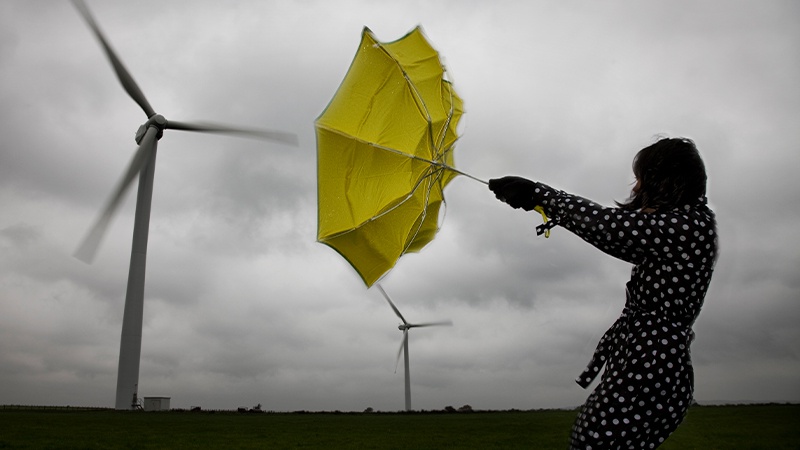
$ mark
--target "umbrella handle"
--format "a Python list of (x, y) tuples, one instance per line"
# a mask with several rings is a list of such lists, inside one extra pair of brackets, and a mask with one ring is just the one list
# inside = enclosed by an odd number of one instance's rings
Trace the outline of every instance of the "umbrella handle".
[[(543, 208), (540, 206), (535, 206), (534, 210), (540, 213), (542, 217), (544, 223), (547, 224), (548, 220), (548, 218), (545, 213)], [(550, 236), (550, 228), (546, 228), (548, 229), (545, 229), (544, 234), (545, 238), (549, 238)]]
[[(540, 213), (542, 217), (544, 225), (537, 227), (538, 234), (544, 234), (545, 238), (549, 238), (551, 229), (555, 224), (548, 224), (549, 219), (548, 218), (542, 207), (537, 205), (534, 210)], [(448, 165), (431, 161), (424, 160), (432, 164), (437, 165), (446, 169), (467, 177), (487, 185), (489, 184), (487, 181), (483, 180)], [(539, 228), (542, 228), (543, 231), (539, 232)]]
[[(542, 207), (537, 205), (534, 210), (540, 213), (542, 217), (544, 226), (539, 226), (544, 230), (537, 234), (544, 234), (545, 238), (549, 238), (551, 229), (554, 224), (548, 224), (549, 219), (548, 218)], [(431, 161), (427, 161), (433, 164), (435, 164), (452, 171), (458, 174), (463, 175), (474, 180), (482, 183), (487, 185), (490, 184), (486, 181), (478, 178), (462, 171), (454, 168), (454, 167), (439, 163), (435, 163)], [(539, 227), (537, 227), (537, 231), (539, 231)]]

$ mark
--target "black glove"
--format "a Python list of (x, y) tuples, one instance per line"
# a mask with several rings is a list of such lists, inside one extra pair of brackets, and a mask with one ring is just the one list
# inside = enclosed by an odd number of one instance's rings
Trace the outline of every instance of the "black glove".
[(489, 189), (494, 192), (497, 198), (515, 208), (521, 208), (527, 211), (531, 211), (537, 206), (544, 205), (544, 196), (545, 190), (541, 188), (541, 184), (524, 178), (513, 176), (508, 176), (498, 179), (491, 179), (489, 182)]

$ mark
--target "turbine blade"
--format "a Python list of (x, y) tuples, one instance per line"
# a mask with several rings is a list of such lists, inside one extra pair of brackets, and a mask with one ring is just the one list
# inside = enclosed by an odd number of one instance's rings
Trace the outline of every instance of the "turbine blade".
[(454, 323), (450, 320), (446, 320), (444, 321), (432, 322), (416, 324), (411, 324), (407, 325), (411, 328), (418, 327), (441, 326), (452, 326), (453, 324)]
[(73, 0), (73, 3), (88, 24), (103, 47), (107, 56), (111, 63), (119, 80), (126, 91), (129, 95), (143, 110), (148, 118), (156, 113), (149, 103), (141, 90), (115, 53), (108, 42), (95, 21), (88, 7), (83, 0)]
[(232, 127), (227, 125), (209, 122), (203, 122), (189, 123), (169, 120), (164, 128), (177, 130), (227, 134), (260, 139), (270, 140), (285, 143), (294, 146), (298, 146), (298, 140), (296, 135), (292, 133), (264, 130)]
[(408, 323), (404, 318), (390, 298), (386, 292), (382, 287), (380, 284), (376, 285), (385, 298), (388, 302), (395, 313), (402, 321), (404, 324), (408, 324)]
[(124, 195), (130, 187), (137, 176), (150, 160), (155, 144), (155, 130), (146, 133), (139, 147), (135, 153), (127, 169), (99, 217), (74, 254), (77, 259), (89, 264), (93, 261), (102, 239), (114, 214), (119, 206)]
[(399, 365), (399, 361), (408, 338), (408, 329), (404, 330), (404, 331), (400, 346), (397, 353), (395, 370), (394, 372), (396, 373), (398, 365)]

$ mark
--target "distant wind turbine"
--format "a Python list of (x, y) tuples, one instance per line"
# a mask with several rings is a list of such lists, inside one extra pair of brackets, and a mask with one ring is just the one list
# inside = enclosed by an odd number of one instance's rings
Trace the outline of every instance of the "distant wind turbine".
[(293, 134), (280, 132), (238, 128), (206, 122), (200, 123), (191, 123), (168, 120), (154, 110), (130, 74), (115, 53), (92, 16), (86, 4), (81, 0), (72, 1), (101, 44), (121, 84), (131, 98), (140, 106), (147, 116), (147, 121), (139, 127), (135, 139), (138, 147), (128, 168), (114, 190), (105, 207), (96, 222), (82, 242), (75, 254), (78, 259), (88, 263), (93, 260), (103, 236), (124, 195), (138, 176), (139, 182), (129, 271), (121, 337), (115, 409), (135, 409), (136, 405), (141, 349), (146, 257), (157, 143), (166, 129), (226, 134), (252, 138), (271, 140), (297, 146), (297, 137)]
[(389, 304), (392, 309), (402, 322), (397, 328), (403, 332), (403, 336), (401, 344), (397, 354), (396, 367), (399, 362), (400, 354), (403, 353), (404, 357), (405, 411), (411, 411), (410, 375), (409, 368), (409, 352), (408, 337), (409, 329), (418, 327), (441, 326), (452, 326), (453, 322), (449, 320), (434, 322), (414, 324), (407, 322), (380, 284), (376, 285)]

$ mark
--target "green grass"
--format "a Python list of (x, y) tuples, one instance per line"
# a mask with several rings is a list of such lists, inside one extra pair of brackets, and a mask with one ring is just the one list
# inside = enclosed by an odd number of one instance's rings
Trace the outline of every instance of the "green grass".
[[(350, 449), (565, 449), (575, 412), (558, 410), (458, 413), (361, 414), (351, 413), (279, 413), (245, 414), (222, 412), (121, 412), (110, 410), (0, 409), (0, 449), (250, 449), (254, 448), (289, 449), (345, 448)], [(666, 449), (800, 449), (800, 405), (755, 405), (751, 406), (698, 406), (691, 408), (685, 422), (661, 448)]]

